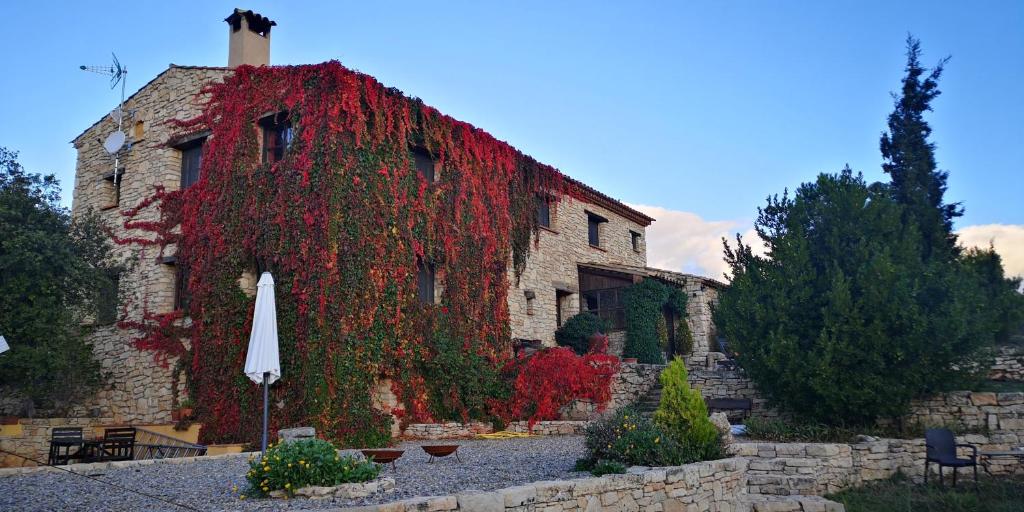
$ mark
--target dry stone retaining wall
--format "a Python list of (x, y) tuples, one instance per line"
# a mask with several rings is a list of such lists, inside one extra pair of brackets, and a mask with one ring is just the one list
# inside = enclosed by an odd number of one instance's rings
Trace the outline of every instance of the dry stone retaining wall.
[[(748, 492), (755, 494), (780, 495), (823, 495), (876, 480), (886, 479), (899, 472), (920, 482), (924, 475), (925, 444), (923, 439), (906, 440), (866, 438), (864, 442), (851, 444), (831, 443), (737, 443), (729, 446), (730, 454), (750, 459), (748, 467)], [(1003, 451), (1019, 444), (1021, 440), (1017, 435), (1004, 433), (990, 436), (968, 435), (957, 438), (957, 442), (975, 445), (981, 451)], [(1024, 473), (1020, 462), (1011, 458), (984, 459), (981, 469), (989, 474), (998, 475)], [(930, 475), (937, 476), (937, 469), (933, 464)]]
[(989, 372), (989, 377), (991, 380), (1024, 382), (1024, 348), (1012, 347), (1000, 347), (997, 352), (994, 363)]
[(1024, 392), (1002, 393), (958, 391), (945, 394), (930, 399), (914, 401), (911, 406), (911, 412), (904, 420), (908, 423), (918, 423), (929, 426), (948, 425), (971, 429), (987, 429), (993, 431), (1004, 431), (1024, 433)]
[[(445, 423), (417, 424), (409, 424), (402, 432), (403, 437), (413, 439), (428, 439), (433, 440), (466, 438), (494, 432), (494, 427), (490, 423), (476, 422), (468, 423), (449, 422)], [(559, 420), (557, 421), (540, 421), (535, 423), (531, 429), (527, 421), (518, 421), (509, 423), (506, 427), (505, 431), (520, 433), (530, 433), (536, 435), (581, 435), (589, 422), (585, 421), (571, 421)]]

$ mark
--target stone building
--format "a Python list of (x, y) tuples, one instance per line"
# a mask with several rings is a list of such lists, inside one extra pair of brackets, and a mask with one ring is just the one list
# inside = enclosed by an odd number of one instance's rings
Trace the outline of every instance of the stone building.
[[(614, 320), (622, 313), (621, 289), (642, 278), (656, 278), (685, 288), (691, 297), (688, 320), (695, 339), (695, 352), (708, 352), (712, 333), (708, 303), (721, 285), (713, 280), (646, 268), (646, 228), (654, 219), (578, 181), (573, 181), (581, 192), (578, 198), (538, 204), (537, 213), (541, 229), (520, 279), (512, 277), (509, 298), (512, 337), (552, 345), (557, 326), (582, 309)], [(78, 153), (72, 215), (81, 215), (88, 210), (98, 211), (120, 239), (145, 236), (140, 230), (125, 229), (123, 213), (153, 194), (156, 185), (172, 191), (197, 181), (204, 133), (182, 135), (173, 122), (197, 117), (202, 107), (204, 85), (224, 78), (238, 65), (270, 65), (270, 32), (276, 23), (255, 13), (236, 9), (229, 17), (229, 55), (227, 68), (171, 65), (126, 100), (128, 145), (120, 151), (116, 172), (113, 157), (104, 150), (103, 140), (118, 127), (111, 117), (102, 118), (72, 141)], [(176, 264), (172, 248), (161, 255), (155, 247), (117, 246), (118, 256), (127, 263), (127, 270), (119, 277), (118, 310), (95, 322), (90, 340), (111, 382), (93, 399), (77, 408), (72, 415), (90, 417), (105, 423), (165, 423), (184, 384), (173, 361), (162, 364), (149, 352), (139, 350), (132, 345), (133, 334), (114, 325), (113, 318), (139, 319), (144, 310), (161, 314), (179, 309), (188, 298), (181, 269)], [(135, 220), (155, 221), (158, 214), (153, 208), (141, 210)], [(612, 332), (620, 351), (623, 336)]]

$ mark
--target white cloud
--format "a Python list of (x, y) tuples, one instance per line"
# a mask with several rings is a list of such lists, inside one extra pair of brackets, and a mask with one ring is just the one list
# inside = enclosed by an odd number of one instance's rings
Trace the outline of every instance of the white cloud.
[(695, 213), (668, 209), (663, 207), (631, 204), (630, 206), (656, 219), (646, 231), (648, 265), (652, 267), (700, 275), (721, 280), (728, 268), (723, 259), (722, 237), (727, 238), (732, 244), (736, 232), (743, 232), (745, 242), (749, 243), (757, 239), (749, 221), (720, 220), (716, 221), (704, 219)]
[(997, 253), (1001, 256), (1005, 272), (1009, 276), (1024, 276), (1024, 225), (993, 224), (964, 227), (957, 232), (960, 244), (966, 247), (976, 247), (987, 248), (991, 241)]

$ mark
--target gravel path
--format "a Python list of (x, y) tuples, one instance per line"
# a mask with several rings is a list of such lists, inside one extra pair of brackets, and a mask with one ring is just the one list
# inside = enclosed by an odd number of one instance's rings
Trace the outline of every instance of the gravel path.
[[(247, 469), (246, 457), (225, 458), (182, 464), (156, 464), (106, 471), (97, 477), (126, 487), (173, 500), (199, 510), (311, 510), (389, 502), (420, 496), (444, 496), (467, 490), (491, 490), (536, 481), (581, 477), (585, 475), (572, 471), (575, 460), (584, 454), (582, 438), (573, 436), (493, 440), (458, 440), (460, 463), (450, 456), (427, 465), (428, 456), (417, 446), (424, 444), (451, 444), (446, 441), (401, 443), (407, 451), (397, 463), (397, 473), (388, 466), (380, 475), (396, 478), (396, 490), (360, 500), (240, 500), (232, 487), (244, 490), (246, 483), (243, 476)], [(40, 473), (0, 477), (0, 511), (137, 511), (183, 511), (187, 509), (147, 498), (78, 476), (65, 473)]]

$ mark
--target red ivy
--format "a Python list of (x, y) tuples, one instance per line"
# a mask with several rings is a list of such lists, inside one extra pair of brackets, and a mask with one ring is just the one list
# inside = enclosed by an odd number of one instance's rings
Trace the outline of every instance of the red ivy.
[(598, 410), (603, 410), (611, 397), (611, 380), (620, 367), (618, 358), (606, 354), (594, 353), (578, 356), (570, 349), (562, 347), (543, 349), (525, 358), (515, 379), (510, 411), (512, 418), (528, 418), (530, 428), (538, 421), (559, 419), (560, 410), (574, 400), (587, 400), (597, 405)]

